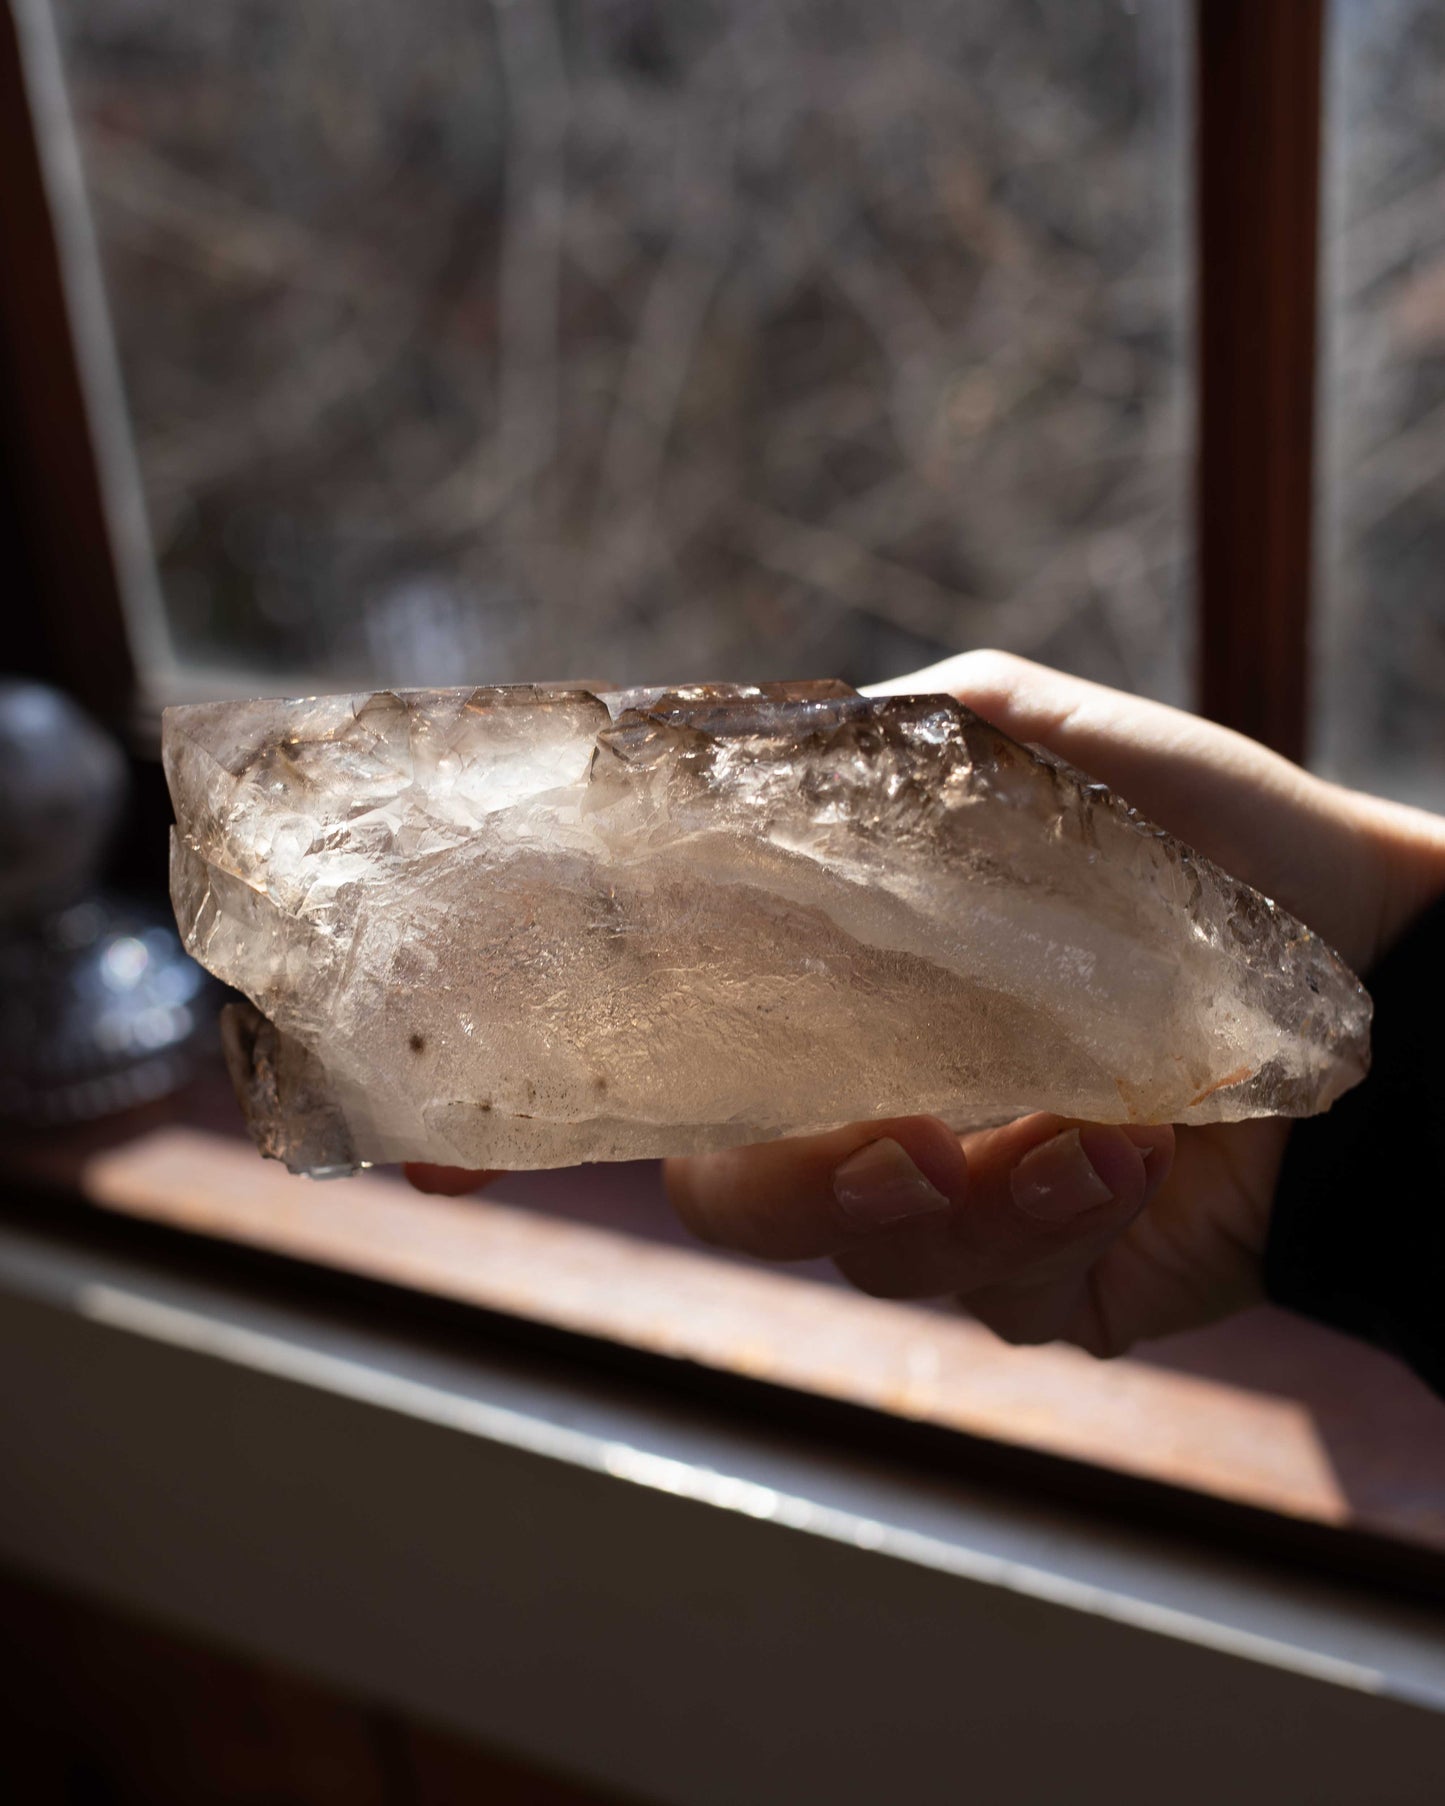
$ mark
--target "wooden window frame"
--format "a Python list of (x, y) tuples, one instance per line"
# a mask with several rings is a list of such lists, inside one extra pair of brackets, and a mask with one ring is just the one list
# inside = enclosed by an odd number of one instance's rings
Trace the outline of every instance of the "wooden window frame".
[(6, 629), (13, 663), (59, 683), (104, 721), (124, 722), (137, 694), (137, 673), (123, 600), (114, 522), (78, 345), (74, 286), (68, 279), (59, 221), (61, 172), (44, 164), (41, 115), (56, 72), (45, 67), (45, 43), (36, 44), (35, 0), (4, 0), (0, 5), (0, 480), (0, 541), (29, 605), (8, 610)]
[(1197, 696), (1201, 712), (1299, 761), (1309, 745), (1309, 627), (1312, 604), (1321, 134), (1325, 0), (1195, 0), (1197, 308), (1196, 363), (1198, 426), (1195, 509), (1198, 648)]

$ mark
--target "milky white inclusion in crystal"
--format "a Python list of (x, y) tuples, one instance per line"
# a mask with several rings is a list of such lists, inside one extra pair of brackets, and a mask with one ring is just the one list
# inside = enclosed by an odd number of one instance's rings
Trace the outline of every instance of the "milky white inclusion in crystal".
[(1366, 1071), (1370, 1001), (1356, 979), (1312, 932), (1068, 766), (1021, 746), (947, 696), (863, 698), (838, 683), (603, 693), (534, 686), (208, 704), (166, 711), (165, 764), (176, 812), (171, 892), (187, 948), (250, 1000), (227, 1024), (228, 1054), (259, 1146), (301, 1171), (407, 1159), (502, 1169), (701, 1151), (897, 1113), (935, 1113), (961, 1129), (1044, 1109), (1096, 1121), (1200, 1123), (1323, 1110)]

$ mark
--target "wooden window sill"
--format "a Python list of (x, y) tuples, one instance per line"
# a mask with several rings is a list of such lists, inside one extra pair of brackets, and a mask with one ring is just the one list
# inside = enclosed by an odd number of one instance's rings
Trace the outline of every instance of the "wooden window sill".
[(638, 1359), (674, 1379), (740, 1382), (760, 1395), (842, 1408), (850, 1427), (911, 1427), (953, 1470), (997, 1471), (1116, 1507), (1139, 1507), (1151, 1523), (1177, 1509), (1214, 1528), (1386, 1571), (1445, 1595), (1445, 1418), (1440, 1402), (1390, 1358), (1268, 1308), (1103, 1364), (1069, 1348), (1010, 1349), (955, 1309), (890, 1304), (853, 1294), (824, 1268), (769, 1269), (690, 1245), (668, 1213), (655, 1168), (643, 1165), (512, 1176), (475, 1199), (424, 1198), (387, 1172), (318, 1185), (262, 1162), (236, 1133), (229, 1096), (203, 1082), (165, 1119), (27, 1142), (0, 1156), (13, 1188), (76, 1200), (86, 1208), (396, 1287)]

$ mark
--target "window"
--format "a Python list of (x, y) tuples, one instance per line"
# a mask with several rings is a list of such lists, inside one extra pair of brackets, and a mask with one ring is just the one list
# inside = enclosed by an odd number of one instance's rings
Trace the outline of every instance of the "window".
[[(679, 0), (183, 6), (164, 0), (8, 1), (28, 57), (0, 67), (17, 104), (0, 112), (14, 281), (0, 284), (0, 345), (16, 382), (0, 413), (26, 449), (24, 529), (65, 671), (118, 714), (127, 645), (148, 701), (234, 690), (537, 677), (872, 676), (984, 641), (1208, 710), (1297, 754), (1306, 734), (1320, 5), (1124, 0)], [(1049, 1349), (985, 1370), (985, 1332), (944, 1314), (888, 1307), (686, 1249), (637, 1249), (670, 1238), (653, 1174), (526, 1178), (477, 1206), (412, 1199), (384, 1176), (308, 1192), (213, 1130), (235, 1115), (216, 1093), (181, 1126), (130, 1147), (50, 1149), (48, 1173), (103, 1206), (733, 1374), (1058, 1457), (1438, 1551), (1438, 1525), (1371, 1455), (1371, 1424), (1413, 1421), (1387, 1364), (1253, 1325), (1180, 1341), (1109, 1372)], [(1317, 751), (1345, 776), (1440, 799), (1436, 594), (1429, 576), (1441, 454), (1433, 442), (1434, 103), (1442, 35), (1423, 3), (1343, 0), (1332, 15), (1325, 517), (1336, 514), (1317, 616)], [(24, 203), (27, 93), (61, 255), (41, 231), (38, 179)], [(100, 546), (114, 545), (129, 609), (122, 641)], [(1051, 1403), (1022, 1426), (1017, 1400), (1032, 1382)], [(110, 538), (94, 493), (92, 448), (104, 473)], [(135, 853), (159, 881), (159, 834)]]
[(884, 8), (862, 0), (637, 0), (509, 6), (338, 0), (201, 8), (88, 0), (56, 11), (163, 599), (161, 688), (192, 696), (215, 684), (499, 681), (594, 673), (640, 681), (828, 673), (862, 681), (978, 643), (999, 643), (1141, 690), (1182, 699), (1187, 690), (1186, 91), (1184, 6), (1109, 0), (910, 0)]
[(1424, 0), (1370, 0), (1333, 9), (1327, 109), (1333, 125), (1327, 171), (1326, 289), (1329, 329), (1323, 389), (1329, 451), (1323, 494), (1319, 751), (1328, 768), (1350, 783), (1438, 809), (1445, 803), (1445, 429), (1445, 18)]

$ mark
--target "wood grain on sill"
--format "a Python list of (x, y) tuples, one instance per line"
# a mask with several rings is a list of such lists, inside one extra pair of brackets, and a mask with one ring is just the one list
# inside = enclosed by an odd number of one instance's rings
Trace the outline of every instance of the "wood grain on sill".
[[(1445, 1553), (1445, 1441), (1439, 1404), (1391, 1361), (1329, 1333), (1267, 1312), (1106, 1365), (1068, 1348), (1009, 1349), (965, 1316), (871, 1300), (803, 1276), (720, 1259), (710, 1253), (495, 1198), (425, 1198), (384, 1174), (318, 1185), (259, 1162), (247, 1143), (171, 1124), (69, 1161), (68, 1183), (95, 1205), (671, 1358), (1155, 1482), (1314, 1524), (1361, 1531)], [(567, 1180), (576, 1191), (647, 1183), (646, 1169), (584, 1169)]]

